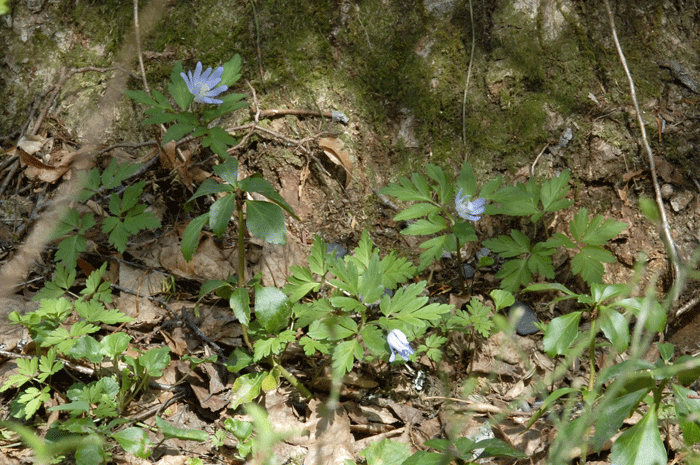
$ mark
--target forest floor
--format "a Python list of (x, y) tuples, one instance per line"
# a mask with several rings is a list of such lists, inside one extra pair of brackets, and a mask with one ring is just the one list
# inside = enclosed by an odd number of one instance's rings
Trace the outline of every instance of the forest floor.
[[(176, 153), (134, 140), (104, 144), (89, 165), (104, 169), (112, 159), (149, 166), (125, 183), (145, 182), (144, 197), (163, 227), (136, 235), (119, 254), (97, 228), (87, 235), (88, 251), (81, 255), (75, 289), (80, 289), (93, 271), (108, 262), (105, 280), (112, 285), (115, 306), (134, 320), (119, 327), (102, 326), (98, 336), (124, 331), (133, 338), (132, 351), (168, 346), (173, 359), (158, 382), (169, 386), (182, 381), (183, 391), (148, 389), (122, 415), (154, 428), (156, 413), (177, 427), (209, 432), (209, 441), (162, 440), (157, 432), (148, 432), (158, 446), (147, 460), (116, 449), (113, 463), (183, 463), (194, 456), (208, 463), (242, 463), (231, 435), (215, 447), (212, 439), (228, 418), (249, 420), (251, 416), (229, 408), (236, 375), (208, 362), (191, 372), (182, 356), (209, 357), (219, 348), (225, 353), (245, 345), (242, 330), (225, 301), (199, 298), (200, 284), (209, 279), (224, 279), (237, 272), (236, 222), (222, 238), (205, 231), (193, 261), (185, 261), (179, 249), (183, 231), (189, 221), (209, 208), (204, 202), (188, 213), (182, 208), (204, 178), (210, 177), (217, 159), (194, 139), (179, 145), (187, 161), (178, 161)], [(545, 354), (541, 332), (526, 336), (499, 332), (487, 338), (451, 337), (438, 364), (423, 356), (409, 366), (384, 362), (359, 363), (343, 381), (339, 408), (329, 414), (323, 408), (332, 382), (321, 358), (308, 359), (298, 345), (290, 345), (283, 365), (314, 393), (315, 399), (307, 403), (286, 382), (257, 399), (275, 431), (295, 432), (273, 446), (278, 463), (341, 464), (346, 459), (359, 460), (358, 454), (370, 444), (385, 438), (406, 444), (411, 451), (425, 449), (424, 441), (438, 437), (499, 438), (529, 457), (528, 463), (544, 463), (555, 428), (546, 415), (527, 427), (543, 398), (536, 381), (552, 375), (557, 364)], [(283, 287), (292, 266), (305, 265), (315, 236), (352, 251), (365, 230), (383, 255), (394, 251), (415, 261), (421, 241), (401, 233), (405, 225), (392, 220), (400, 210), (377, 191), (396, 177), (397, 151), (387, 149), (387, 135), (354, 118), (344, 125), (319, 116), (289, 114), (260, 119), (260, 129), (230, 130), (245, 142), (233, 154), (240, 162), (240, 177), (259, 172), (277, 188), (299, 218), (287, 218), (287, 244), (279, 247), (248, 237), (245, 252), (250, 274), (260, 273), (263, 286)], [(513, 169), (483, 168), (483, 161), (474, 161), (481, 176), (505, 175), (506, 183), (526, 182), (532, 177), (550, 179), (570, 167), (572, 207), (548, 219), (547, 234), (566, 231), (573, 214), (583, 207), (629, 226), (607, 246), (618, 262), (606, 265), (605, 283), (638, 282), (639, 294), (650, 288), (662, 294), (669, 289), (672, 276), (658, 228), (639, 212), (638, 198), (654, 196), (651, 173), (637, 144), (637, 153), (628, 153), (608, 135), (612, 126), (623, 140), (639, 140), (629, 108), (607, 101), (603, 90), (594, 94), (589, 112), (573, 119), (550, 115), (560, 133), (569, 128), (578, 133), (573, 144), (553, 138), (537, 147), (527, 162)], [(81, 143), (56, 114), (33, 115), (34, 134), (20, 146), (0, 155), (0, 267), (10, 262), (62, 183), (74, 176), (71, 160)], [(658, 154), (656, 165), (671, 229), (682, 260), (691, 264), (700, 241), (700, 186), (694, 172)], [(33, 350), (28, 331), (5, 318), (13, 310), (25, 315), (39, 306), (32, 298), (54, 275), (55, 242), (51, 242), (13, 295), (0, 299), (0, 386), (17, 370), (17, 359)], [(699, 95), (675, 78), (646, 109), (658, 124), (652, 140), (661, 145), (670, 133), (675, 143), (695, 144), (700, 130)], [(472, 296), (486, 296), (499, 285), (493, 269), (477, 270), (467, 294), (462, 291), (454, 255), (431, 266), (416, 279), (427, 281), (430, 299), (463, 308)], [(700, 316), (696, 309), (700, 288), (688, 281), (670, 315), (664, 341), (674, 343), (677, 355), (697, 353)], [(572, 309), (567, 303), (552, 304), (552, 294), (518, 294), (544, 324)], [(488, 215), (474, 225), (481, 240), (506, 234), (520, 223)], [(0, 464), (32, 463), (32, 451), (9, 438), (0, 439)], [(583, 293), (587, 286), (568, 272), (569, 255), (556, 256), (558, 282)], [(582, 362), (570, 368), (551, 389), (587, 381), (590, 368)], [(257, 110), (273, 110), (265, 97), (251, 98), (251, 111), (236, 122), (240, 125), (254, 121)], [(31, 421), (43, 432), (58, 416), (42, 408)], [(432, 154), (416, 151), (409, 167), (432, 162)], [(3, 419), (8, 419), (13, 390), (2, 393)], [(601, 454), (587, 458), (591, 462), (608, 461), (609, 444)], [(51, 93), (38, 100), (40, 108), (53, 108)], [(468, 258), (482, 247), (477, 242), (462, 249)], [(645, 358), (654, 363), (658, 357), (655, 340)], [(646, 266), (641, 273), (635, 268), (643, 252)], [(108, 206), (100, 203), (86, 207), (95, 213)], [(57, 386), (68, 386), (71, 377), (55, 380)], [(59, 391), (49, 403), (66, 401)], [(490, 96), (498, 98), (499, 88), (491, 87)], [(354, 142), (345, 148), (340, 135)], [(491, 463), (514, 463), (507, 459), (494, 459)]]

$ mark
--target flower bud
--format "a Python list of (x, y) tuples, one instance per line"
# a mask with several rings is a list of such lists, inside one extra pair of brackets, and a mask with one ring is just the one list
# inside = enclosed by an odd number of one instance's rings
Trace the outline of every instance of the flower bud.
[(408, 360), (409, 356), (414, 353), (414, 349), (410, 345), (405, 334), (400, 329), (395, 329), (388, 333), (387, 340), (390, 346), (391, 354), (388, 362), (392, 362), (395, 360), (397, 352), (404, 360)]

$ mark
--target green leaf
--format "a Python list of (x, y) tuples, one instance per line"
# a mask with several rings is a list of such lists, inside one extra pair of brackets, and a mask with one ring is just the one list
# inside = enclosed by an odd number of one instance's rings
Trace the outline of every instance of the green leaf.
[(320, 320), (315, 320), (310, 324), (308, 333), (309, 337), (319, 340), (340, 340), (351, 336), (357, 334), (358, 330), (358, 325), (353, 319), (347, 316), (330, 315)]
[(615, 304), (623, 307), (631, 311), (640, 321), (644, 321), (644, 325), (647, 330), (655, 332), (663, 332), (665, 328), (667, 315), (664, 309), (658, 301), (652, 297), (637, 297), (619, 300)]
[(227, 363), (225, 361), (225, 365), (228, 371), (236, 373), (249, 366), (253, 363), (253, 359), (251, 355), (247, 352), (240, 348), (235, 348)]
[(187, 123), (178, 123), (169, 127), (164, 135), (162, 140), (162, 144), (165, 144), (170, 141), (176, 141), (180, 139), (194, 130), (197, 126)]
[(153, 445), (146, 433), (142, 428), (134, 427), (129, 427), (125, 429), (112, 434), (111, 433), (111, 438), (117, 441), (124, 450), (140, 458), (145, 459), (150, 456), (151, 452), (150, 449)]
[(262, 383), (266, 373), (249, 373), (236, 378), (232, 391), (231, 390), (232, 398), (230, 408), (235, 409), (239, 407), (240, 405), (251, 402), (260, 395)]
[(159, 107), (159, 104), (152, 98), (151, 98), (149, 94), (143, 91), (139, 90), (124, 90), (123, 93), (128, 97), (142, 104), (153, 107)]
[(438, 196), (438, 202), (442, 204), (446, 204), (453, 200), (454, 192), (452, 185), (448, 180), (443, 169), (438, 166), (431, 164), (426, 164), (426, 174), (432, 179), (437, 182), (438, 186), (437, 192)]
[[(400, 178), (398, 183), (392, 183), (380, 190), (381, 194), (393, 196), (402, 201), (413, 201), (432, 202), (432, 198), (424, 178), (418, 181), (420, 185), (420, 190), (416, 185), (406, 178)], [(420, 174), (414, 174), (414, 182), (417, 178), (421, 178)]]
[(100, 342), (100, 353), (112, 359), (115, 359), (122, 354), (127, 349), (132, 337), (125, 333), (117, 332), (105, 336)]
[(292, 302), (296, 302), (300, 300), (310, 292), (316, 292), (321, 288), (321, 283), (316, 282), (310, 270), (299, 266), (290, 266), (291, 275), (288, 279), (288, 283), (284, 289), (289, 296), (289, 300)]
[(682, 431), (685, 444), (689, 446), (700, 443), (700, 409), (700, 401), (697, 397), (696, 392), (673, 383), (672, 387), (674, 394), (674, 405), (677, 418)]
[(573, 204), (572, 200), (563, 199), (569, 190), (568, 182), (570, 178), (570, 170), (567, 169), (555, 178), (545, 181), (540, 190), (540, 198), (545, 212), (553, 212), (567, 208)]
[(304, 350), (305, 356), (310, 357), (319, 352), (327, 355), (330, 352), (327, 344), (323, 342), (315, 340), (307, 336), (303, 336), (299, 341)]
[(238, 180), (238, 160), (232, 157), (227, 160), (219, 165), (215, 165), (213, 169), (216, 174), (229, 185), (235, 187), (239, 187)]
[(95, 364), (100, 364), (105, 356), (101, 352), (101, 345), (92, 336), (83, 336), (77, 339), (67, 354), (76, 359), (86, 359)]
[(194, 98), (194, 96), (189, 90), (186, 83), (180, 74), (180, 73), (184, 71), (182, 63), (178, 60), (174, 66), (173, 71), (170, 77), (171, 82), (168, 85), (169, 92), (182, 111), (187, 110), (191, 104)]
[(229, 223), (236, 209), (236, 197), (233, 195), (225, 195), (217, 200), (210, 208), (209, 213), (209, 222), (211, 229), (216, 235), (217, 237), (221, 237), (226, 231)]
[(106, 463), (108, 459), (100, 439), (95, 433), (91, 435), (86, 437), (85, 436), (76, 449), (75, 454), (75, 459), (76, 465), (92, 465)]
[(495, 311), (497, 312), (505, 308), (509, 307), (513, 305), (515, 301), (513, 294), (507, 291), (502, 290), (498, 289), (494, 289), (489, 294), (494, 302), (495, 306)]
[(530, 428), (540, 418), (549, 411), (551, 406), (555, 404), (561, 397), (566, 396), (570, 394), (578, 394), (580, 391), (574, 388), (559, 388), (547, 396), (543, 401), (541, 406), (530, 419), (527, 424), (526, 428)]
[(193, 195), (188, 202), (192, 200), (202, 196), (213, 195), (223, 192), (234, 193), (236, 188), (226, 184), (220, 184), (213, 180), (214, 179), (209, 178), (204, 181)]
[(585, 243), (591, 245), (597, 245), (601, 246), (605, 244), (610, 240), (614, 238), (621, 232), (629, 226), (627, 224), (609, 219), (604, 221), (602, 216), (598, 215), (591, 221), (583, 235), (582, 240)]
[(619, 431), (623, 424), (624, 420), (628, 418), (636, 408), (641, 401), (648, 393), (650, 389), (641, 389), (627, 394), (618, 396), (610, 403), (606, 405), (604, 414), (596, 416), (595, 427), (595, 432), (593, 438), (593, 446), (595, 451), (599, 454), (606, 442)]
[(419, 450), (401, 463), (403, 465), (447, 465), (448, 461), (451, 458), (448, 456), (440, 453), (432, 452), (428, 452), (421, 450)]
[(255, 288), (255, 312), (257, 320), (268, 333), (274, 333), (285, 327), (291, 312), (287, 296), (279, 289), (272, 287), (264, 287), (257, 285)]
[(604, 272), (603, 262), (608, 263), (614, 263), (616, 260), (612, 253), (598, 246), (586, 246), (572, 259), (572, 272), (579, 275), (590, 285), (597, 283), (601, 283)]
[(112, 160), (101, 176), (102, 183), (106, 189), (112, 189), (119, 186), (142, 166), (142, 164), (126, 163), (119, 165), (116, 158), (113, 158)]
[(672, 343), (658, 343), (657, 346), (659, 350), (659, 353), (662, 359), (666, 362), (670, 362), (673, 357), (674, 353), (674, 347)]
[(454, 237), (450, 235), (442, 235), (428, 240), (422, 243), (419, 247), (426, 250), (419, 256), (421, 260), (417, 271), (421, 271), (428, 267), (433, 261), (442, 257), (444, 251), (453, 251), (454, 247), (450, 247), (450, 239), (454, 239)]
[(254, 174), (240, 181), (240, 189), (246, 192), (256, 192), (266, 197), (276, 204), (281, 207), (294, 217), (298, 219), (290, 205), (285, 200), (272, 186), (269, 182), (258, 174)]
[(332, 361), (333, 372), (343, 375), (353, 370), (354, 360), (361, 360), (363, 354), (362, 347), (356, 339), (351, 339), (351, 340), (340, 342), (336, 347), (333, 353), (333, 363)]
[(191, 261), (199, 245), (199, 236), (202, 229), (209, 219), (209, 214), (208, 212), (191, 220), (182, 235), (181, 248), (182, 254), (186, 261)]
[(177, 120), (177, 115), (170, 113), (157, 113), (144, 120), (142, 124), (146, 125), (155, 124), (160, 124), (169, 123)]
[(277, 337), (272, 337), (265, 339), (259, 339), (255, 341), (254, 348), (253, 362), (257, 362), (270, 355), (276, 355), (283, 351), (287, 344), (295, 340), (295, 333), (291, 330), (282, 331)]
[(381, 283), (382, 282), (381, 267), (378, 255), (375, 254), (370, 261), (366, 270), (365, 270), (360, 278), (359, 292), (365, 304), (370, 304), (379, 300), (384, 293), (384, 288)]
[(426, 327), (430, 324), (436, 324), (441, 320), (443, 316), (450, 312), (453, 306), (437, 303), (433, 303), (426, 305), (429, 297), (419, 296), (425, 287), (426, 282), (422, 282), (410, 284), (404, 288), (398, 289), (391, 299), (382, 299), (380, 305), (380, 309), (385, 316), (393, 315), (393, 317), (417, 329)]
[(183, 440), (191, 440), (199, 442), (203, 442), (207, 440), (209, 436), (207, 432), (202, 430), (178, 428), (172, 425), (158, 416), (155, 417), (157, 427), (158, 427), (166, 438), (175, 438)]
[(605, 307), (601, 312), (599, 319), (602, 331), (618, 352), (621, 353), (626, 350), (629, 344), (629, 325), (627, 319), (622, 315), (616, 311)]
[(511, 237), (502, 235), (497, 238), (489, 239), (484, 241), (484, 246), (488, 248), (493, 252), (496, 253), (505, 258), (509, 258), (516, 257), (522, 254), (530, 252), (530, 242), (529, 238), (519, 231), (515, 230), (511, 230)]
[(86, 240), (84, 236), (80, 235), (72, 235), (62, 240), (58, 245), (55, 256), (56, 260), (61, 261), (65, 268), (72, 270), (76, 268), (77, 259), (80, 253), (84, 252), (86, 249)]
[(278, 205), (269, 202), (263, 201), (246, 200), (247, 211), (246, 222), (248, 228), (252, 234), (269, 243), (282, 245), (286, 243), (286, 230), (284, 213)]
[(442, 216), (436, 215), (432, 215), (425, 219), (418, 219), (415, 223), (409, 224), (407, 228), (404, 229), (400, 232), (405, 235), (428, 235), (437, 233), (446, 229), (447, 225), (446, 221)]
[(250, 322), (251, 314), (248, 290), (246, 287), (241, 287), (232, 292), (229, 300), (229, 304), (235, 316), (242, 325), (249, 326)]
[(360, 455), (366, 458), (368, 465), (401, 465), (411, 454), (406, 444), (386, 438), (373, 443), (362, 451)]
[(658, 206), (654, 200), (647, 197), (641, 196), (638, 200), (638, 204), (640, 209), (649, 222), (656, 224), (661, 221), (661, 217), (660, 212)]
[(521, 285), (526, 285), (532, 281), (532, 274), (528, 266), (528, 263), (526, 259), (511, 259), (505, 263), (497, 273), (495, 277), (502, 280), (500, 286), (504, 291), (515, 292), (519, 289)]
[(549, 357), (553, 357), (557, 355), (562, 355), (566, 353), (578, 334), (578, 327), (581, 314), (580, 310), (561, 316), (554, 319), (548, 324), (543, 341), (545, 350)]
[(149, 376), (157, 378), (162, 376), (165, 369), (170, 363), (171, 360), (170, 355), (170, 349), (166, 346), (161, 346), (163, 347), (154, 348), (147, 351), (147, 352), (140, 356), (138, 360), (140, 365), (145, 369), (145, 371)]
[(400, 221), (413, 219), (433, 214), (436, 214), (441, 211), (441, 207), (439, 206), (428, 203), (416, 203), (405, 209), (400, 212), (394, 217), (394, 221)]
[(668, 463), (668, 457), (658, 428), (656, 404), (652, 404), (647, 412), (639, 422), (622, 433), (613, 444), (611, 455), (611, 463), (614, 465), (664, 465)]
[[(228, 147), (235, 146), (238, 141), (224, 129), (218, 126), (215, 126), (208, 129), (209, 136), (211, 141), (211, 143), (215, 143), (219, 145), (224, 147)], [(222, 112), (223, 108), (219, 107), (215, 107), (218, 109), (217, 113)], [(211, 144), (207, 144), (204, 146), (209, 146)]]
[(240, 55), (236, 54), (227, 62), (223, 65), (224, 71), (221, 77), (220, 85), (225, 85), (229, 87), (229, 88), (233, 85), (240, 79), (241, 75), (241, 59)]
[(415, 276), (416, 272), (416, 268), (406, 257), (398, 257), (395, 252), (392, 252), (381, 260), (381, 284), (388, 289), (394, 289), (398, 284), (403, 283)]
[(387, 353), (388, 344), (387, 343), (386, 337), (380, 329), (372, 325), (367, 325), (362, 328), (360, 332), (364, 344), (373, 356), (381, 356)]
[(463, 191), (462, 195), (473, 195), (476, 190), (476, 178), (473, 172), (471, 165), (465, 160), (457, 177), (455, 181), (456, 186)]

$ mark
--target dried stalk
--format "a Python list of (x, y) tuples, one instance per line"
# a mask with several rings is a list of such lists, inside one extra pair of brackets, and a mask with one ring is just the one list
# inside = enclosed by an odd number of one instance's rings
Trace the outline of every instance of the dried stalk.
[(618, 55), (628, 80), (630, 88), (630, 93), (634, 106), (642, 137), (643, 146), (648, 157), (655, 194), (655, 199), (661, 216), (662, 234), (662, 240), (667, 252), (673, 276), (673, 281), (671, 289), (667, 297), (672, 306), (676, 303), (680, 295), (684, 280), (684, 272), (681, 266), (676, 246), (671, 235), (669, 223), (668, 222), (657, 176), (653, 153), (649, 144), (641, 112), (636, 95), (636, 89), (626, 59), (619, 42), (612, 12), (608, 0), (604, 0), (611, 28), (614, 41)]

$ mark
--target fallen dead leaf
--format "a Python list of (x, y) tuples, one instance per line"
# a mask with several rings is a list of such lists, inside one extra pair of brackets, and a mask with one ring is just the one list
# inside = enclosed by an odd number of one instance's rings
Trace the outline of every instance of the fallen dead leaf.
[(347, 151), (343, 150), (344, 142), (340, 139), (336, 137), (325, 137), (318, 140), (319, 146), (333, 163), (343, 167), (347, 173), (345, 184), (346, 188), (350, 181), (353, 171), (353, 164)]

